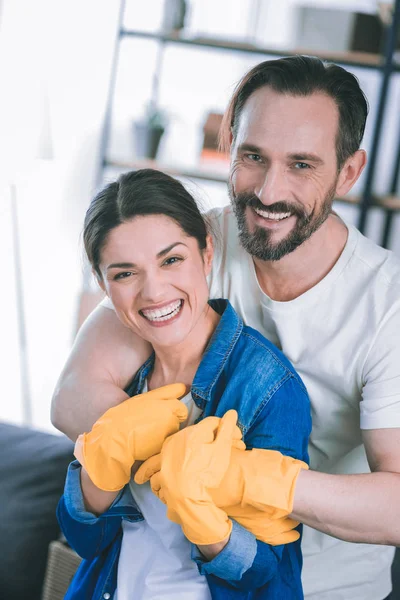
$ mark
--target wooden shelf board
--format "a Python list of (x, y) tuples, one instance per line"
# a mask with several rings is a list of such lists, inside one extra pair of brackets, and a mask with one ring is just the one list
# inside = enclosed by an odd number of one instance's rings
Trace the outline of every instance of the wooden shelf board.
[(134, 170), (146, 168), (158, 169), (164, 171), (173, 176), (178, 176), (224, 183), (226, 183), (228, 176), (228, 171), (218, 170), (212, 170), (201, 166), (190, 168), (184, 167), (180, 167), (176, 165), (161, 164), (156, 162), (155, 160), (148, 159), (146, 160), (124, 161), (115, 161), (111, 160), (106, 162), (106, 166), (108, 166), (120, 169)]
[[(346, 52), (328, 52), (306, 49), (308, 48), (295, 48), (288, 50), (259, 46), (245, 41), (242, 42), (233, 40), (203, 36), (191, 37), (186, 37), (178, 32), (166, 33), (160, 32), (156, 33), (137, 30), (123, 29), (120, 35), (122, 36), (139, 37), (161, 41), (165, 43), (173, 43), (182, 44), (219, 49), (275, 56), (289, 56), (295, 54), (305, 54), (316, 55), (323, 59), (334, 62), (350, 66), (356, 66), (375, 69), (381, 66), (383, 59), (382, 55), (371, 53), (350, 51)], [(400, 64), (394, 64), (393, 69), (397, 71), (400, 70)]]

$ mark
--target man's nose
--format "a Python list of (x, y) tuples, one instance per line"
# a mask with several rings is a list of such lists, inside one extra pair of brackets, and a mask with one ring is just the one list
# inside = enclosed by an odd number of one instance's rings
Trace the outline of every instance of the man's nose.
[(263, 174), (262, 179), (257, 184), (255, 190), (255, 194), (264, 205), (268, 206), (288, 198), (289, 193), (286, 175), (283, 167), (270, 165)]

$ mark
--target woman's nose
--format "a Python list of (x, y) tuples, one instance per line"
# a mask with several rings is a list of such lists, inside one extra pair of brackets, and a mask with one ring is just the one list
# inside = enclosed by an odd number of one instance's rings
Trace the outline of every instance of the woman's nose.
[(165, 292), (166, 287), (164, 279), (160, 274), (153, 272), (152, 273), (146, 274), (143, 279), (143, 282), (141, 291), (142, 299), (153, 303), (158, 302), (164, 298)]

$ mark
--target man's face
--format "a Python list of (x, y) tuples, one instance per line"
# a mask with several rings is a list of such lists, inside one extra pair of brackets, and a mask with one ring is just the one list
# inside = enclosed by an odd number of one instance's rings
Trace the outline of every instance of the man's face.
[(252, 94), (245, 104), (241, 114), (236, 138), (232, 143), (231, 175), (229, 185), (230, 197), (238, 223), (241, 243), (252, 256), (261, 260), (278, 260), (292, 252), (320, 228), (330, 214), (338, 177), (336, 147), (339, 114), (335, 102), (325, 94), (319, 93), (304, 97), (279, 94), (266, 86)]

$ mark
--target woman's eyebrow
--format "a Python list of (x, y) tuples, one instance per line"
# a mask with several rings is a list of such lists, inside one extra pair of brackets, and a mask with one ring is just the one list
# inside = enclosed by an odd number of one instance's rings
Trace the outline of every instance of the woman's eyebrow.
[[(188, 246), (182, 242), (175, 242), (164, 249), (158, 252), (156, 256), (158, 258), (160, 258), (164, 256), (170, 252), (173, 248), (179, 245), (182, 245), (186, 247)], [(107, 272), (109, 269), (116, 268), (132, 268), (136, 267), (136, 263), (126, 262), (122, 262), (118, 263), (113, 263), (107, 266)]]
[(114, 268), (130, 268), (135, 267), (135, 265), (134, 263), (126, 262), (123, 262), (119, 263), (113, 263), (107, 266), (107, 270)]
[(175, 247), (178, 245), (183, 245), (186, 247), (188, 246), (182, 242), (175, 242), (164, 249), (157, 253), (157, 258), (161, 258), (161, 257), (166, 255), (169, 252)]

